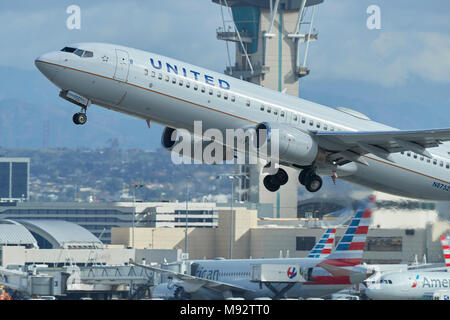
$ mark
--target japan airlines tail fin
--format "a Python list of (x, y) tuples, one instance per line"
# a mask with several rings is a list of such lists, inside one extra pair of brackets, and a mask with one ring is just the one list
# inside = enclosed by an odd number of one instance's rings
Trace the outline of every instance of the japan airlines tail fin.
[(335, 237), (336, 229), (329, 228), (331, 229), (327, 229), (320, 239), (312, 249), (307, 257), (310, 258), (318, 258), (322, 259), (327, 257), (331, 253), (333, 244), (335, 239)]
[(446, 267), (450, 267), (450, 237), (448, 236), (443, 236), (440, 238), (443, 250), (444, 259), (445, 261)]
[(375, 201), (375, 197), (371, 196), (368, 201), (358, 210), (349, 225), (343, 236), (340, 240), (334, 252), (330, 254), (327, 258), (321, 262), (322, 267), (326, 268), (325, 266), (327, 265), (335, 267), (349, 267), (359, 265), (361, 262), (364, 248), (370, 223)]

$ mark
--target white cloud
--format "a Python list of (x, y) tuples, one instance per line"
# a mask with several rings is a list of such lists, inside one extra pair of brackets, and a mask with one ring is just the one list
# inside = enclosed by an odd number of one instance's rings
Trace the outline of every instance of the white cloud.
[(66, 12), (67, 4), (63, 3), (31, 10), (0, 10), (0, 19), (2, 26), (0, 30), (0, 39), (9, 46), (0, 51), (0, 65), (16, 67), (24, 69), (34, 69), (33, 60), (43, 52), (58, 49), (68, 43), (87, 41), (100, 41), (121, 44), (155, 52), (194, 62), (207, 63), (206, 67), (225, 66), (225, 54), (222, 46), (218, 46), (218, 41), (215, 35), (215, 29), (220, 23), (220, 15), (219, 6), (211, 2), (195, 1), (181, 1), (169, 0), (161, 2), (129, 0), (127, 1), (108, 1), (101, 2), (81, 1), (77, 3), (81, 9), (81, 30), (68, 30), (66, 26), (66, 20), (69, 16)]
[[(0, 65), (34, 70), (33, 60), (44, 52), (60, 48), (69, 43), (84, 41), (101, 41), (122, 44), (166, 55), (219, 71), (223, 70), (227, 61), (225, 43), (216, 39), (215, 30), (221, 23), (219, 6), (207, 0), (186, 1), (168, 0), (163, 2), (131, 0), (94, 2), (81, 0), (77, 2), (81, 9), (81, 30), (70, 30), (66, 28), (67, 2), (54, 1), (51, 5), (43, 4), (39, 7), (25, 8), (18, 10), (0, 9), (0, 37), (6, 45), (0, 52)], [(336, 2), (326, 1), (320, 5), (316, 17), (316, 26), (319, 30), (319, 42), (311, 44), (309, 60), (312, 71), (311, 77), (358, 80), (390, 86), (403, 85), (413, 78), (440, 83), (450, 83), (450, 35), (442, 33), (442, 22), (447, 20), (446, 14), (427, 5), (427, 11), (409, 11), (403, 15), (403, 8), (385, 4), (381, 6), (383, 30), (379, 31), (368, 31), (366, 25), (366, 3), (353, 0)], [(418, 20), (426, 16), (427, 32), (412, 32), (404, 28), (404, 21)]]
[(411, 33), (401, 32), (380, 32), (377, 38), (365, 42), (358, 37), (346, 39), (339, 43), (340, 48), (336, 48), (333, 52), (318, 53), (313, 66), (319, 77), (337, 78), (370, 82), (389, 87), (405, 85), (409, 80), (418, 78), (422, 80), (445, 84), (450, 83), (450, 41), (450, 35), (434, 32)]

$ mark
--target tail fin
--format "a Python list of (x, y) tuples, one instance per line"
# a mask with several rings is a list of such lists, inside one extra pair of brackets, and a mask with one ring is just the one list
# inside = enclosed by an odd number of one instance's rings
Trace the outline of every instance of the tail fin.
[(361, 264), (363, 252), (371, 219), (375, 201), (375, 197), (371, 196), (367, 202), (359, 209), (357, 211), (344, 234), (337, 245), (335, 251), (328, 256), (321, 264), (325, 264), (337, 267), (342, 267), (353, 266)]
[(448, 236), (442, 236), (440, 239), (441, 241), (445, 263), (447, 267), (450, 267), (450, 237)]
[(307, 257), (310, 258), (320, 258), (322, 259), (326, 257), (331, 253), (333, 244), (334, 243), (335, 237), (336, 229), (327, 229), (320, 239), (312, 249)]

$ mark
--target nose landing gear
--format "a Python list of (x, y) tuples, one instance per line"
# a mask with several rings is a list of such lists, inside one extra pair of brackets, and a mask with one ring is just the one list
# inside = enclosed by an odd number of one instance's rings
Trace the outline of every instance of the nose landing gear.
[(72, 119), (74, 123), (74, 124), (79, 125), (84, 125), (87, 121), (86, 109), (84, 107), (81, 112), (77, 113), (74, 114)]

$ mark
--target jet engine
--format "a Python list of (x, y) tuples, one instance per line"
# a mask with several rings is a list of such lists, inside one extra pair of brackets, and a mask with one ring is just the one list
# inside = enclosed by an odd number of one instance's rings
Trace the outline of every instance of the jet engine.
[(296, 128), (274, 123), (262, 122), (255, 127), (256, 138), (254, 140), (256, 149), (261, 152), (266, 153), (268, 159), (279, 159), (279, 161), (304, 166), (311, 165), (316, 158), (319, 150), (318, 145), (314, 139), (308, 134)]
[(216, 141), (210, 140), (203, 140), (200, 138), (196, 138), (186, 130), (178, 130), (170, 127), (166, 127), (163, 132), (161, 139), (162, 146), (167, 150), (176, 153), (177, 155), (190, 158), (201, 163), (212, 164), (216, 164), (223, 163), (223, 161), (228, 161), (234, 159), (234, 151), (231, 149)]

